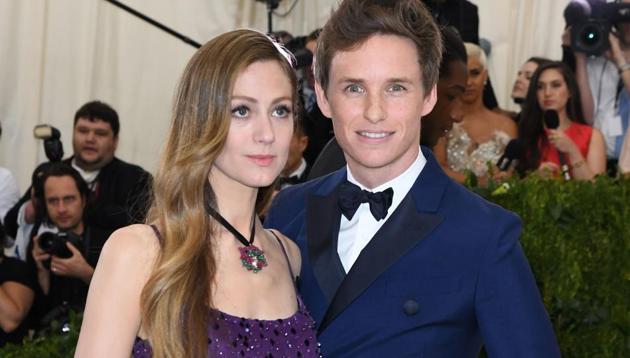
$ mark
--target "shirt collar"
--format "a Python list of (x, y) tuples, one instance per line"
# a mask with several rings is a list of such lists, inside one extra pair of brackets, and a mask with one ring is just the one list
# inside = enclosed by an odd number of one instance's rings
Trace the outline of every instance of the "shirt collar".
[[(427, 161), (422, 152), (421, 148), (419, 148), (417, 156), (415, 160), (403, 173), (389, 181), (372, 189), (369, 189), (357, 181), (350, 170), (349, 166), (347, 166), (347, 177), (348, 181), (360, 187), (361, 189), (373, 192), (379, 192), (391, 187), (394, 191), (394, 195), (392, 201), (392, 207), (394, 210), (410, 190), (419, 175), (426, 164)], [(393, 212), (393, 209), (388, 212)]]
[(299, 167), (294, 171), (285, 177), (289, 177), (288, 178), (296, 176), (296, 177), (301, 178), (301, 177), (306, 169), (307, 165), (307, 164), (304, 158), (301, 158), (301, 161)]

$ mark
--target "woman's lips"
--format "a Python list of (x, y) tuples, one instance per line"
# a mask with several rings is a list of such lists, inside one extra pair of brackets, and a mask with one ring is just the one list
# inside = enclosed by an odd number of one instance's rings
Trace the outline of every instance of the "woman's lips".
[(254, 163), (260, 166), (268, 166), (272, 163), (276, 156), (272, 155), (248, 155), (247, 157), (251, 159)]

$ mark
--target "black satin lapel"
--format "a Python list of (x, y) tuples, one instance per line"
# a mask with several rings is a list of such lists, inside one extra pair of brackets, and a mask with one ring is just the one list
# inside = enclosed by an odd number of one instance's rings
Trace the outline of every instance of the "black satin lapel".
[(394, 213), (375, 235), (359, 256), (337, 291), (319, 327), (319, 332), (323, 331), (329, 323), (333, 320), (383, 273), (401, 257), (410, 250), (429, 234), (443, 219), (440, 215), (417, 212), (413, 197), (409, 194), (401, 203)]
[(307, 198), (306, 213), (306, 224), (308, 248), (308, 255), (316, 278), (320, 287), (326, 296), (329, 302), (331, 302), (339, 286), (346, 275), (337, 252), (337, 239), (341, 216), (341, 212), (337, 204), (337, 190), (335, 190), (327, 196), (320, 196), (312, 195)]

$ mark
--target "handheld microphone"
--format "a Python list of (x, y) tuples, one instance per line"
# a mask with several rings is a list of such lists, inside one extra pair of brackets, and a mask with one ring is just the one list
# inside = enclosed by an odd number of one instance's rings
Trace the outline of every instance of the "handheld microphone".
[[(554, 110), (544, 110), (544, 118), (545, 124), (548, 129), (552, 129), (556, 130), (559, 126), (559, 118), (557, 112)], [(562, 173), (565, 180), (570, 180), (571, 178), (568, 165), (566, 162), (564, 153), (561, 152), (556, 149), (558, 153)]]
[(511, 167), (513, 160), (519, 160), (522, 156), (525, 148), (521, 140), (516, 139), (512, 139), (507, 145), (502, 156), (498, 159), (497, 166), (500, 171), (506, 171)]

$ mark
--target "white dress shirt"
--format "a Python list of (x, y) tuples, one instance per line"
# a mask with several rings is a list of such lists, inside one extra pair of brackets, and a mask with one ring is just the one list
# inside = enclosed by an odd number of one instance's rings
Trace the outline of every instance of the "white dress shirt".
[(347, 167), (347, 177), (348, 181), (358, 186), (362, 189), (377, 192), (385, 190), (391, 187), (394, 192), (391, 205), (384, 220), (377, 221), (370, 212), (368, 203), (362, 203), (352, 218), (352, 220), (347, 220), (345, 216), (341, 216), (340, 228), (339, 232), (337, 250), (339, 256), (346, 273), (348, 273), (361, 252), (370, 241), (375, 234), (390, 217), (407, 194), (411, 188), (424, 167), (426, 163), (426, 159), (423, 155), (420, 149), (417, 158), (407, 170), (397, 177), (371, 190), (368, 189), (354, 178), (349, 167)]

